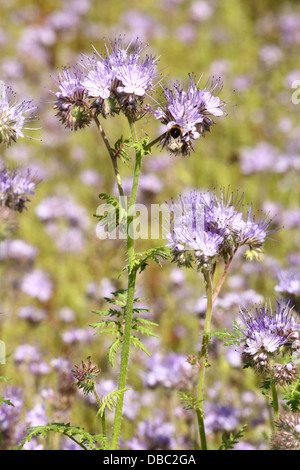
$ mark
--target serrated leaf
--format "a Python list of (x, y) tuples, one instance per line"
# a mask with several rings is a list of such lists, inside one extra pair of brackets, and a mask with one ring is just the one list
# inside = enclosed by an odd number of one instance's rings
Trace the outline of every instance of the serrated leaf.
[(140, 350), (142, 350), (147, 356), (151, 357), (151, 355), (147, 348), (137, 337), (133, 336), (131, 336), (131, 341), (134, 346), (135, 347)]
[(96, 414), (101, 416), (102, 417), (105, 410), (107, 408), (111, 411), (116, 406), (117, 402), (120, 398), (126, 391), (132, 389), (130, 388), (125, 388), (118, 390), (114, 390), (107, 395), (103, 397), (101, 397), (101, 406)]
[(34, 426), (27, 429), (25, 438), (22, 441), (18, 449), (21, 450), (28, 441), (29, 443), (34, 436), (40, 435), (45, 438), (48, 432), (53, 432), (60, 433), (70, 438), (84, 449), (87, 450), (92, 449), (94, 450), (107, 449), (108, 447), (106, 438), (102, 434), (94, 435), (86, 432), (83, 428), (72, 426), (68, 422), (67, 424), (61, 423), (50, 423), (46, 425)]
[(114, 146), (114, 154), (115, 158), (119, 158), (122, 162), (128, 164), (129, 158), (128, 152), (127, 151), (129, 147), (129, 143), (131, 142), (131, 139), (124, 139), (122, 135), (116, 142)]
[(154, 333), (153, 333), (146, 328), (142, 326), (137, 326), (133, 328), (136, 332), (137, 331), (146, 336), (159, 337), (159, 335), (158, 335)]
[(119, 337), (117, 338), (116, 338), (110, 346), (107, 354), (108, 356), (109, 363), (113, 366), (114, 359), (115, 355), (116, 354), (118, 350), (121, 345), (121, 341)]
[(160, 326), (156, 323), (143, 318), (138, 317), (137, 319), (136, 317), (136, 321), (137, 321), (145, 325), (149, 326), (153, 326), (157, 327)]

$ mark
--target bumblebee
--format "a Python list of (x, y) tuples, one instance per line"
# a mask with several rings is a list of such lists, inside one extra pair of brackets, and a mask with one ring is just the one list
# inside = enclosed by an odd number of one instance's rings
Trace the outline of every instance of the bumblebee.
[(167, 132), (165, 138), (165, 144), (170, 152), (175, 153), (179, 152), (182, 148), (184, 143), (182, 139), (182, 130), (180, 126), (176, 125), (173, 125)]
[(183, 133), (181, 127), (178, 125), (174, 125), (165, 133), (163, 141), (163, 146), (166, 146), (168, 150), (172, 153), (176, 154), (180, 154), (184, 156), (189, 154), (192, 147), (190, 141), (183, 140)]

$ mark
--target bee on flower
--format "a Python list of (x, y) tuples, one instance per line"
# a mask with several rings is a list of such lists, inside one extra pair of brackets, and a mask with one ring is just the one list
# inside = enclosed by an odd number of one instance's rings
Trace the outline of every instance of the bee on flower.
[(221, 117), (226, 115), (224, 109), (226, 102), (220, 99), (218, 95), (222, 89), (222, 84), (220, 78), (211, 80), (201, 91), (193, 76), (190, 73), (189, 77), (190, 81), (187, 91), (177, 81), (171, 88), (167, 87), (162, 88), (165, 100), (164, 105), (151, 110), (156, 119), (161, 121), (166, 127), (166, 131), (163, 133), (160, 144), (174, 154), (188, 155), (193, 149), (192, 141), (204, 136), (206, 131), (210, 131), (210, 127), (214, 124), (213, 117)]

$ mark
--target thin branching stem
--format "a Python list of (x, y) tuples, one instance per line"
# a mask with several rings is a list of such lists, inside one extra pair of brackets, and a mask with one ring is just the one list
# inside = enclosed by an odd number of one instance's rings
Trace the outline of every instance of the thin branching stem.
[[(135, 205), (141, 166), (142, 154), (141, 150), (136, 150), (136, 156), (134, 174), (131, 194), (129, 203), (127, 221), (127, 246), (128, 268), (128, 279), (127, 300), (125, 312), (125, 324), (121, 355), (120, 375), (119, 376), (118, 390), (125, 390), (126, 384), (127, 374), (129, 358), (132, 326), (132, 317), (133, 309), (136, 278), (137, 273), (136, 269), (131, 269), (135, 254), (134, 237), (132, 232), (133, 214), (134, 205)], [(124, 391), (120, 395), (116, 405), (112, 439), (111, 446), (112, 449), (118, 449), (118, 445), (121, 426), (123, 406), (124, 396)], [(132, 121), (128, 119), (132, 135), (136, 143), (136, 135), (134, 125)]]
[(207, 307), (206, 314), (202, 344), (200, 352), (199, 365), (198, 395), (198, 401), (199, 405), (197, 409), (197, 416), (201, 447), (202, 450), (207, 450), (207, 445), (204, 421), (203, 405), (204, 399), (204, 387), (205, 373), (208, 350), (209, 337), (211, 320), (213, 303), (213, 282), (212, 275), (209, 271), (205, 276), (206, 280)]

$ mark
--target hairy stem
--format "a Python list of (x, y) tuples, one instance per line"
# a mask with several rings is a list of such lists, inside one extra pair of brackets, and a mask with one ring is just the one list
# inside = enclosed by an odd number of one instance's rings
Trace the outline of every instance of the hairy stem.
[[(132, 316), (134, 300), (136, 277), (137, 274), (136, 269), (131, 269), (135, 254), (134, 243), (134, 239), (132, 230), (134, 205), (135, 205), (139, 179), (141, 165), (142, 155), (141, 151), (136, 151), (136, 157), (133, 181), (132, 188), (128, 210), (127, 223), (127, 253), (129, 269), (128, 270), (128, 279), (127, 302), (125, 312), (125, 325), (122, 346), (120, 371), (118, 387), (118, 390), (123, 390), (126, 386), (126, 382), (130, 350), (132, 323)], [(111, 445), (111, 449), (118, 449), (118, 444), (121, 427), (122, 416), (124, 396), (124, 390), (120, 395), (116, 406), (112, 440)], [(129, 123), (133, 137), (135, 138), (135, 133), (133, 124), (129, 119)]]
[(204, 400), (204, 388), (205, 372), (208, 349), (209, 338), (211, 319), (213, 303), (213, 286), (212, 277), (211, 273), (207, 273), (206, 278), (206, 282), (207, 306), (203, 337), (199, 361), (199, 369), (198, 392), (198, 405), (197, 414), (198, 424), (201, 446), (202, 450), (207, 450), (207, 446), (205, 430), (204, 423), (203, 404)]
[(271, 388), (272, 390), (272, 402), (274, 417), (273, 415), (273, 419), (275, 422), (278, 418), (279, 410), (279, 403), (277, 391), (276, 386), (272, 380)]

